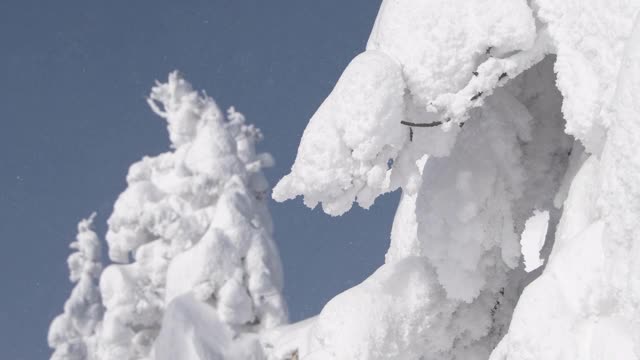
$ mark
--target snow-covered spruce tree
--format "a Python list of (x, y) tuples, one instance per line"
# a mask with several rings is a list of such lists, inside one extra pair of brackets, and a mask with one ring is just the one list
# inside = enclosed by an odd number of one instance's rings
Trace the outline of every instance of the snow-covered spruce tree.
[(96, 330), (99, 326), (104, 311), (98, 286), (98, 280), (102, 269), (100, 245), (99, 239), (91, 227), (95, 217), (95, 213), (88, 218), (81, 221), (78, 225), (78, 233), (75, 241), (69, 246), (76, 251), (68, 257), (68, 264), (70, 272), (70, 280), (76, 284), (64, 306), (64, 313), (56, 317), (50, 325), (48, 337), (49, 346), (54, 349), (51, 360), (79, 360), (94, 359), (96, 336)]
[[(292, 171), (274, 188), (274, 199), (281, 201), (301, 195), (310, 208), (321, 202), (325, 212), (336, 216), (348, 211), (354, 201), (367, 208), (379, 195), (399, 188), (403, 191), (385, 264), (366, 281), (331, 300), (316, 319), (269, 334), (265, 339), (274, 345), (273, 358), (295, 353), (306, 359), (533, 359), (640, 359), (640, 315), (637, 288), (637, 233), (640, 174), (637, 164), (638, 134), (638, 56), (635, 51), (640, 40), (630, 38), (632, 21), (640, 8), (640, 1), (456, 0), (383, 1), (365, 52), (351, 62), (327, 99), (313, 117), (304, 133)], [(547, 265), (528, 274), (520, 260), (520, 234), (528, 266), (540, 250)], [(615, 80), (621, 67), (624, 45), (632, 46), (621, 86)]]
[(286, 310), (282, 295), (282, 270), (277, 250), (271, 236), (272, 224), (265, 201), (269, 188), (261, 169), (273, 165), (269, 154), (255, 154), (255, 144), (261, 137), (260, 130), (246, 124), (243, 115), (230, 108), (226, 119), (213, 100), (194, 91), (191, 85), (174, 72), (170, 74), (167, 83), (159, 83), (152, 90), (148, 103), (154, 112), (167, 121), (172, 151), (144, 159), (132, 165), (127, 176), (128, 187), (116, 201), (106, 237), (111, 260), (119, 263), (106, 268), (101, 278), (100, 285), (106, 310), (99, 343), (99, 359), (217, 359), (252, 358), (240, 350), (251, 347), (251, 356), (260, 357), (261, 349), (254, 333), (286, 322)]

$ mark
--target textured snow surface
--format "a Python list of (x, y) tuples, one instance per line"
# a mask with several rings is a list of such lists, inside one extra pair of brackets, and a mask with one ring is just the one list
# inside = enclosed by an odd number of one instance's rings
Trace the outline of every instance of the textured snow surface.
[[(440, 156), (447, 155), (455, 139), (456, 129), (444, 132), (442, 128), (415, 129), (413, 137), (401, 121), (425, 123), (444, 120), (430, 102), (438, 95), (458, 90), (468, 82), (479, 63), (487, 58), (487, 50), (500, 54), (532, 47), (536, 36), (532, 13), (524, 1), (487, 1), (474, 2), (448, 1), (384, 1), (366, 51), (350, 63), (332, 92), (312, 118), (302, 138), (297, 157), (290, 174), (284, 177), (274, 189), (274, 198), (280, 202), (303, 194), (305, 204), (311, 208), (322, 202), (324, 211), (332, 215), (339, 215), (350, 209), (354, 200), (367, 209), (380, 194), (402, 187), (410, 193), (417, 191), (420, 175), (416, 162), (426, 154)], [(499, 70), (491, 68), (481, 79)]]
[(629, 37), (635, 16), (640, 9), (640, 1), (634, 0), (566, 0), (562, 1), (546, 0), (535, 0), (531, 2), (537, 10), (538, 19), (547, 25), (557, 56), (555, 69), (558, 74), (558, 86), (564, 98), (562, 110), (567, 123), (567, 132), (580, 140), (590, 153), (600, 153), (605, 140), (606, 131), (611, 121), (611, 100), (616, 88), (618, 74), (625, 46), (630, 41)]
[[(431, 359), (486, 359), (506, 330), (519, 290), (526, 279), (520, 260), (519, 234), (535, 208), (553, 208), (553, 200), (568, 166), (572, 141), (564, 132), (558, 91), (554, 87), (553, 56), (513, 80), (508, 90), (499, 89), (487, 99), (484, 107), (471, 110), (469, 123), (460, 131), (447, 157), (433, 157), (415, 162), (420, 167), (421, 181), (415, 194), (404, 193), (393, 225), (391, 245), (384, 266), (364, 283), (338, 296), (327, 305), (313, 325), (309, 325), (303, 340), (297, 335), (291, 342), (299, 344), (299, 355), (327, 359), (364, 358), (369, 359), (424, 358)], [(422, 302), (406, 303), (401, 300), (413, 297), (412, 291), (419, 292)], [(391, 284), (414, 278), (421, 279), (391, 288)], [(281, 349), (276, 345), (276, 353), (291, 353), (291, 346)], [(275, 344), (287, 343), (282, 339)], [(552, 218), (557, 222), (555, 211)]]
[[(335, 216), (348, 210), (354, 201), (367, 208), (378, 195), (401, 188), (403, 193), (395, 220), (385, 265), (364, 282), (332, 299), (317, 318), (274, 336), (273, 358), (292, 358), (297, 352), (303, 358), (334, 359), (560, 359), (638, 359), (640, 286), (640, 228), (640, 166), (638, 154), (640, 139), (640, 35), (631, 36), (632, 24), (640, 6), (640, 1), (406, 1), (384, 0), (365, 52), (352, 62), (329, 97), (307, 125), (293, 169), (276, 187), (273, 198), (280, 201), (302, 195), (310, 208), (321, 202), (325, 212)], [(359, 158), (358, 149), (373, 144), (384, 182), (367, 183), (374, 165)], [(409, 128), (400, 122), (434, 126)], [(366, 62), (362, 58), (380, 58), (380, 63)], [(375, 135), (356, 126), (364, 123)], [(379, 111), (378, 104), (387, 104), (386, 112)], [(376, 79), (379, 88), (369, 86), (371, 79)], [(330, 172), (336, 164), (341, 176)]]
[(606, 139), (601, 159), (594, 154), (586, 160), (572, 182), (551, 256), (542, 275), (526, 288), (518, 303), (509, 332), (492, 355), (491, 359), (544, 359), (549, 358), (572, 359), (640, 359), (640, 320), (638, 274), (640, 267), (639, 224), (640, 208), (640, 165), (637, 151), (640, 139), (640, 21), (636, 20), (635, 30), (628, 44), (621, 68), (613, 103), (614, 115)]
[(214, 307), (207, 303), (194, 298), (193, 294), (186, 294), (174, 299), (166, 310), (163, 321), (163, 325), (154, 349), (154, 360), (257, 360), (264, 359), (261, 346), (255, 333), (236, 335), (225, 325), (225, 321), (219, 318)]
[[(326, 305), (309, 334), (310, 342), (308, 353), (299, 354), (304, 358), (315, 359), (374, 359), (383, 357), (412, 359), (428, 354), (433, 356), (444, 349), (448, 349), (453, 341), (447, 334), (447, 326), (454, 326), (451, 316), (454, 308), (450, 307), (444, 313), (441, 305), (445, 300), (445, 294), (442, 288), (438, 285), (434, 270), (422, 258), (406, 258), (401, 261), (383, 266), (363, 283), (337, 296)], [(407, 314), (413, 314), (407, 319)]]
[(52, 360), (84, 360), (92, 357), (95, 351), (96, 333), (104, 311), (97, 282), (102, 269), (100, 243), (96, 234), (92, 229), (95, 213), (88, 218), (81, 221), (78, 225), (78, 234), (76, 240), (70, 244), (70, 248), (76, 251), (69, 256), (68, 261), (71, 282), (76, 284), (64, 306), (64, 313), (56, 317), (51, 324), (48, 335), (49, 346), (53, 348)]
[(505, 360), (640, 359), (640, 101), (640, 0), (384, 0), (365, 50), (352, 61), (305, 129), (293, 166), (271, 193), (278, 202), (301, 196), (308, 207), (320, 205), (328, 215), (344, 214), (355, 203), (367, 209), (383, 193), (402, 189), (384, 265), (362, 283), (333, 298), (316, 317), (288, 326), (282, 294), (282, 273), (265, 200), (269, 187), (260, 169), (273, 163), (269, 155), (254, 152), (260, 133), (231, 108), (226, 119), (213, 100), (196, 92), (175, 73), (153, 89), (148, 104), (167, 121), (173, 151), (136, 162), (129, 171), (127, 188), (116, 201), (107, 236), (112, 264), (102, 273), (99, 294), (95, 282), (101, 268), (90, 220), (80, 223), (76, 254), (70, 257), (71, 280), (78, 283), (62, 314), (52, 324), (49, 336), (55, 359), (83, 359), (96, 353), (96, 359), (197, 359), (340, 360), (344, 359)]
[[(255, 144), (261, 137), (259, 130), (245, 123), (244, 117), (232, 108), (225, 117), (211, 98), (199, 94), (176, 73), (171, 73), (167, 83), (158, 83), (149, 96), (150, 107), (167, 122), (173, 151), (145, 158), (131, 166), (127, 179), (128, 187), (116, 201), (109, 223), (107, 238), (111, 260), (124, 263), (108, 266), (101, 276), (100, 287), (106, 309), (99, 342), (99, 359), (148, 359), (154, 345), (163, 349), (154, 354), (165, 356), (165, 349), (184, 349), (189, 355), (180, 358), (209, 359), (209, 354), (216, 354), (215, 344), (206, 339), (207, 319), (213, 319), (211, 326), (216, 332), (227, 334), (228, 340), (219, 339), (221, 346), (232, 348), (232, 344), (245, 333), (254, 333), (286, 322), (287, 312), (281, 293), (283, 279), (279, 256), (271, 235), (272, 224), (265, 200), (269, 187), (261, 169), (274, 163), (270, 155), (255, 153)], [(184, 344), (207, 347), (204, 355)], [(225, 349), (219, 349), (219, 358), (226, 358)], [(176, 332), (183, 336), (172, 342)], [(172, 313), (164, 316), (166, 308), (172, 309)], [(159, 333), (165, 335), (156, 342)], [(175, 326), (185, 331), (170, 329)]]
[(331, 94), (312, 118), (303, 136), (291, 174), (284, 177), (274, 190), (274, 199), (281, 201), (294, 197), (299, 194), (305, 194), (305, 204), (311, 208), (322, 201), (325, 212), (334, 215), (339, 215), (350, 209), (352, 202), (356, 199), (363, 207), (369, 207), (377, 196), (389, 190), (388, 163), (394, 160), (408, 138), (407, 130), (398, 124), (404, 110), (403, 98), (405, 87), (400, 68), (392, 58), (379, 51), (368, 51), (359, 55), (350, 63)]

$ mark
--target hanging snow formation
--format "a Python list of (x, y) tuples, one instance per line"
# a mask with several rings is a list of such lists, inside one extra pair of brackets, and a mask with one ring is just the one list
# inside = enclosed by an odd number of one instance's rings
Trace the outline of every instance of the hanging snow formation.
[[(353, 202), (368, 208), (380, 194), (399, 188), (403, 191), (385, 264), (366, 281), (331, 300), (316, 319), (265, 336), (265, 341), (274, 346), (273, 359), (298, 353), (304, 359), (550, 359), (575, 359), (640, 358), (640, 299), (638, 225), (640, 197), (639, 131), (640, 35), (630, 38), (640, 1), (454, 0), (384, 0), (365, 51), (351, 62), (332, 92), (309, 122), (290, 173), (273, 190), (274, 199), (281, 201), (301, 195), (310, 208), (321, 203), (326, 214), (339, 215), (349, 210)], [(520, 237), (534, 210), (548, 213), (546, 242), (538, 239), (545, 266), (527, 274), (521, 260)], [(281, 340), (291, 336), (293, 343)]]
[(92, 359), (96, 349), (96, 332), (99, 326), (104, 311), (98, 286), (98, 281), (102, 268), (99, 239), (92, 229), (95, 212), (88, 218), (79, 222), (76, 241), (71, 243), (70, 247), (76, 251), (69, 256), (68, 263), (71, 281), (76, 284), (64, 306), (64, 313), (56, 317), (51, 323), (48, 336), (49, 346), (54, 349), (51, 360), (81, 360)]
[(559, 357), (565, 359), (640, 359), (640, 353), (640, 221), (640, 161), (638, 150), (640, 137), (640, 16), (636, 21), (632, 37), (627, 42), (626, 53), (622, 60), (611, 107), (611, 118), (606, 122), (608, 129), (603, 137), (603, 153), (590, 155), (582, 164), (571, 185), (548, 265), (540, 277), (525, 289), (515, 311), (509, 332), (494, 353), (491, 359), (535, 359)]
[[(127, 176), (128, 187), (116, 201), (106, 237), (111, 260), (120, 263), (107, 267), (101, 276), (100, 287), (106, 309), (98, 344), (98, 358), (107, 360), (140, 359), (175, 359), (167, 349), (180, 349), (192, 355), (189, 359), (233, 358), (228, 355), (252, 342), (261, 351), (256, 335), (259, 331), (284, 323), (287, 317), (285, 304), (281, 294), (283, 278), (279, 256), (272, 238), (272, 223), (265, 201), (269, 188), (261, 168), (272, 166), (271, 155), (255, 153), (255, 143), (262, 137), (259, 130), (245, 123), (244, 116), (231, 108), (226, 118), (212, 99), (195, 92), (190, 85), (175, 72), (169, 75), (168, 83), (158, 83), (151, 92), (148, 103), (156, 113), (167, 121), (172, 151), (153, 157), (147, 157), (132, 165)], [(215, 333), (225, 335), (216, 342), (197, 340), (208, 334), (192, 331), (210, 318)]]

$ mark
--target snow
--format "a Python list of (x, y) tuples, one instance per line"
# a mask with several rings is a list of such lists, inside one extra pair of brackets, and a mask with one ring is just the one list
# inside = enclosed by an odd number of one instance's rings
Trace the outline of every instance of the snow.
[(167, 308), (163, 321), (163, 326), (154, 349), (153, 358), (159, 360), (172, 360), (176, 359), (193, 360), (259, 360), (264, 359), (258, 337), (252, 333), (235, 338), (233, 334), (225, 324), (217, 315), (214, 308), (207, 303), (197, 299), (191, 294), (186, 294), (174, 299)]
[(102, 317), (104, 309), (101, 303), (101, 295), (98, 289), (97, 281), (102, 270), (100, 243), (96, 233), (92, 230), (95, 212), (90, 217), (81, 221), (78, 225), (78, 233), (75, 241), (70, 244), (70, 248), (76, 250), (68, 257), (68, 264), (71, 282), (76, 284), (64, 306), (64, 313), (56, 317), (52, 322), (49, 329), (48, 338), (49, 346), (54, 349), (51, 360), (80, 360), (90, 358), (95, 350), (96, 332)]
[[(432, 1), (383, 1), (365, 52), (385, 60), (386, 66), (368, 65), (356, 58), (306, 128), (293, 169), (276, 187), (273, 198), (280, 201), (302, 195), (310, 208), (320, 203), (329, 215), (343, 214), (355, 202), (367, 208), (378, 195), (401, 188), (402, 193), (384, 265), (366, 281), (331, 300), (316, 319), (282, 335), (274, 344), (288, 343), (286, 338), (299, 345), (275, 345), (274, 355), (299, 353), (302, 357), (329, 359), (365, 358), (488, 359), (549, 359), (569, 359), (636, 358), (633, 346), (640, 343), (639, 319), (640, 283), (635, 275), (640, 269), (638, 231), (640, 168), (637, 158), (638, 116), (640, 37), (631, 38), (631, 23), (640, 6), (638, 1)], [(385, 186), (367, 190), (364, 178), (372, 166), (357, 161), (355, 149), (371, 140), (389, 165), (385, 170)], [(351, 113), (375, 113), (376, 121), (352, 119), (350, 131), (361, 131), (355, 124), (377, 125), (376, 133), (348, 134), (357, 141), (347, 145), (340, 119)], [(402, 143), (395, 140), (402, 122), (434, 125), (429, 127), (414, 127)], [(374, 77), (403, 79), (378, 86), (373, 93), (366, 80)], [(393, 119), (377, 114), (379, 103), (386, 103)], [(401, 107), (397, 110), (399, 85), (404, 86)], [(411, 304), (412, 294), (419, 294), (423, 301)], [(352, 76), (355, 67), (367, 75)], [(341, 176), (330, 173), (336, 163)], [(622, 60), (625, 43), (628, 48), (627, 60)], [(400, 290), (389, 283), (405, 284)]]
[(310, 332), (317, 320), (317, 315), (295, 323), (275, 327), (266, 331), (261, 334), (261, 342), (268, 360), (281, 360), (285, 359), (292, 360), (296, 355), (299, 359), (304, 358), (305, 354), (309, 355), (311, 351), (309, 350), (310, 342)]
[(562, 111), (567, 122), (567, 132), (579, 139), (590, 153), (600, 153), (606, 136), (606, 130), (612, 120), (610, 107), (616, 86), (616, 79), (619, 71), (625, 44), (630, 42), (629, 38), (635, 16), (640, 9), (640, 2), (632, 0), (593, 1), (571, 0), (566, 1), (534, 0), (533, 4), (539, 20), (547, 25), (557, 56), (555, 67), (558, 77), (558, 85), (563, 97)]
[(536, 29), (532, 13), (525, 1), (515, 0), (479, 1), (470, 2), (462, 0), (396, 1), (387, 0), (383, 2), (367, 45), (367, 50), (379, 50), (396, 59), (403, 69), (403, 73), (407, 80), (408, 90), (415, 102), (425, 106), (439, 94), (456, 91), (469, 81), (479, 62), (485, 59), (487, 50), (491, 47), (491, 53), (498, 55), (531, 48), (535, 40)]
[[(541, 59), (546, 48), (545, 36), (536, 42), (536, 32), (532, 12), (524, 1), (485, 1), (469, 3), (462, 1), (384, 1), (365, 52), (355, 58), (342, 75), (335, 88), (313, 117), (304, 133), (291, 173), (283, 178), (274, 189), (273, 198), (280, 202), (303, 194), (305, 204), (312, 208), (322, 202), (325, 213), (338, 216), (349, 210), (354, 200), (367, 209), (379, 195), (400, 187), (411, 194), (418, 190), (420, 180), (419, 167), (415, 163), (425, 155), (446, 156), (452, 147), (457, 133), (448, 126), (441, 128), (417, 128), (413, 130), (415, 141), (410, 141), (409, 130), (399, 122), (430, 123), (438, 121), (462, 123), (466, 120), (470, 109), (469, 99), (480, 91), (489, 96), (505, 70), (513, 78)], [(488, 51), (496, 56), (518, 52), (513, 59), (497, 60), (486, 55)], [(471, 87), (465, 88), (457, 97), (450, 93), (461, 90), (468, 81)], [(472, 73), (483, 62), (479, 69), (481, 75), (474, 79)], [(459, 104), (453, 100), (463, 96), (465, 103)], [(468, 11), (460, 12), (459, 7), (466, 7)]]
[[(353, 59), (305, 129), (292, 169), (271, 192), (277, 202), (302, 196), (305, 204), (337, 217), (356, 204), (368, 209), (378, 196), (398, 189), (402, 191), (384, 264), (365, 281), (331, 299), (317, 316), (289, 326), (282, 294), (283, 276), (265, 198), (270, 188), (261, 170), (274, 162), (270, 155), (254, 152), (261, 133), (232, 108), (225, 117), (213, 100), (196, 92), (176, 72), (152, 90), (150, 108), (167, 121), (172, 151), (133, 164), (127, 177), (128, 187), (116, 202), (107, 233), (110, 258), (117, 263), (102, 271), (99, 294), (94, 287), (101, 270), (96, 237), (87, 220), (79, 229), (77, 252), (69, 258), (71, 280), (78, 283), (61, 316), (52, 323), (49, 340), (59, 359), (95, 352), (98, 359), (319, 359), (427, 359), (431, 360), (640, 359), (640, 156), (640, 16), (640, 1), (456, 0), (384, 0), (365, 51)], [(100, 296), (106, 312), (101, 316)]]
[[(437, 354), (441, 350), (449, 348), (453, 339), (446, 336), (447, 326), (451, 325), (451, 314), (455, 308), (449, 308), (449, 313), (440, 315), (440, 305), (445, 299), (445, 294), (442, 288), (438, 286), (434, 270), (428, 266), (424, 260), (419, 258), (406, 258), (401, 261), (383, 266), (363, 283), (335, 297), (323, 309), (309, 335), (311, 343), (307, 351), (300, 354), (302, 358), (313, 359), (327, 359), (340, 358), (344, 359), (415, 358)], [(415, 314), (409, 319), (405, 314)], [(364, 304), (362, 299), (369, 299)]]
[(540, 259), (540, 252), (545, 242), (548, 230), (549, 216), (549, 212), (535, 210), (533, 216), (526, 221), (524, 230), (520, 239), (522, 255), (523, 255), (525, 266), (525, 271), (530, 272), (538, 268), (543, 265), (544, 260)]
[[(146, 157), (131, 166), (127, 179), (128, 186), (115, 203), (106, 237), (109, 247), (109, 257), (116, 263), (107, 267), (101, 276), (100, 289), (106, 310), (99, 340), (99, 359), (151, 359), (153, 347), (172, 348), (173, 336), (156, 339), (159, 335), (173, 332), (166, 328), (174, 326), (197, 330), (188, 332), (175, 344), (198, 343), (204, 335), (199, 332), (205, 325), (172, 323), (176, 317), (192, 319), (193, 314), (216, 314), (202, 319), (215, 319), (211, 326), (230, 336), (229, 345), (243, 334), (254, 333), (287, 322), (286, 306), (282, 297), (283, 277), (279, 256), (271, 235), (273, 228), (265, 199), (269, 186), (261, 169), (273, 165), (271, 155), (256, 153), (255, 146), (262, 136), (259, 130), (245, 122), (244, 116), (231, 107), (226, 117), (212, 99), (195, 91), (178, 73), (173, 72), (166, 83), (158, 83), (151, 91), (148, 103), (155, 113), (166, 120), (172, 151), (152, 157)], [(210, 349), (206, 352), (224, 354), (224, 349)], [(172, 309), (176, 314), (165, 315), (166, 309)]]
[(257, 321), (255, 328), (268, 328), (281, 323), (284, 316), (284, 304), (279, 292), (283, 287), (282, 272), (279, 263), (272, 260), (278, 260), (276, 250), (269, 240), (268, 235), (260, 231), (257, 214), (252, 214), (247, 192), (239, 180), (231, 179), (217, 204), (213, 222), (201, 240), (191, 248), (176, 256), (169, 266), (167, 274), (167, 285), (164, 303), (169, 304), (174, 298), (192, 291), (197, 299), (204, 301), (212, 297), (217, 298), (218, 317), (227, 324), (240, 325)]
[(588, 319), (591, 314), (596, 315), (589, 308), (597, 304), (603, 288), (599, 285), (603, 280), (602, 275), (604, 259), (602, 245), (602, 235), (604, 228), (602, 221), (593, 221), (594, 214), (580, 214), (580, 210), (589, 210), (595, 206), (593, 193), (597, 179), (598, 161), (592, 158), (584, 164), (573, 183), (565, 205), (579, 210), (563, 216), (559, 227), (551, 256), (541, 276), (527, 286), (521, 296), (511, 322), (509, 332), (492, 355), (492, 359), (529, 359), (552, 358), (561, 354), (561, 359), (575, 359), (588, 358), (591, 341), (586, 337), (591, 330), (592, 325)]
[(627, 46), (625, 58), (620, 61), (622, 65), (613, 102), (614, 118), (606, 135), (602, 156), (592, 155), (584, 162), (572, 182), (564, 207), (564, 212), (556, 234), (556, 240), (547, 265), (542, 275), (525, 289), (518, 303), (508, 333), (493, 353), (491, 359), (535, 359), (556, 357), (563, 359), (639, 359), (637, 346), (640, 342), (637, 280), (638, 232), (639, 171), (637, 152), (639, 128), (637, 120), (640, 115), (638, 92), (640, 88), (640, 21), (636, 20), (635, 30)]
[(399, 65), (390, 57), (379, 51), (367, 51), (356, 57), (348, 66), (331, 94), (314, 115), (304, 133), (291, 174), (284, 177), (274, 189), (273, 197), (280, 202), (304, 193), (304, 204), (312, 208), (322, 201), (324, 211), (332, 215), (339, 215), (350, 209), (352, 203), (357, 200), (361, 206), (368, 208), (376, 197), (390, 190), (388, 163), (394, 161), (404, 144), (409, 141), (407, 129), (397, 125), (402, 117), (405, 85)]

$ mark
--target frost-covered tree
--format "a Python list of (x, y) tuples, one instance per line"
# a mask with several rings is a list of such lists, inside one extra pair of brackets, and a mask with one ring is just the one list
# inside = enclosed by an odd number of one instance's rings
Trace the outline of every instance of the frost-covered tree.
[(127, 176), (128, 187), (116, 201), (106, 237), (111, 260), (119, 263), (106, 268), (101, 278), (100, 287), (106, 309), (99, 344), (100, 359), (230, 359), (242, 348), (252, 345), (256, 357), (260, 355), (261, 349), (256, 337), (251, 335), (286, 321), (286, 310), (282, 295), (282, 272), (278, 253), (272, 238), (272, 224), (266, 203), (269, 187), (261, 170), (274, 162), (269, 154), (255, 153), (255, 144), (262, 138), (259, 129), (245, 123), (244, 116), (230, 108), (226, 118), (212, 99), (193, 90), (191, 85), (174, 72), (165, 83), (157, 83), (149, 97), (149, 104), (154, 112), (167, 121), (172, 150), (154, 157), (147, 157), (132, 165)]
[[(383, 1), (365, 52), (355, 57), (306, 128), (291, 172), (274, 188), (273, 197), (280, 202), (301, 195), (310, 208), (320, 203), (326, 213), (337, 216), (349, 210), (353, 202), (368, 208), (378, 195), (401, 188), (402, 192), (385, 264), (366, 281), (331, 300), (315, 320), (268, 334), (264, 340), (274, 345), (273, 358), (285, 357), (295, 353), (306, 359), (608, 359), (640, 359), (640, 313), (637, 289), (638, 243), (638, 132), (638, 37), (630, 38), (633, 20), (640, 9), (640, 1), (456, 0)], [(529, 260), (537, 260), (538, 251), (546, 261), (546, 267), (533, 271)], [(527, 267), (522, 264), (520, 243), (524, 244)], [(625, 45), (630, 49), (623, 63)]]
[[(640, 359), (640, 159), (639, 155), (640, 137), (640, 16), (636, 16), (635, 25), (631, 38), (625, 33), (618, 41), (627, 45), (607, 49), (616, 51), (588, 60), (571, 58), (572, 62), (585, 61), (587, 69), (595, 64), (620, 69), (611, 86), (616, 88), (601, 100), (606, 110), (596, 115), (601, 127), (591, 124), (594, 139), (602, 141), (594, 151), (581, 154), (570, 177), (570, 186), (564, 202), (564, 209), (548, 264), (541, 276), (526, 288), (520, 299), (512, 320), (509, 332), (492, 355), (494, 360), (555, 358), (568, 359)], [(628, 4), (615, 2), (611, 4), (590, 4), (592, 20), (597, 24), (613, 25), (599, 15), (608, 14), (621, 23), (619, 29), (628, 30), (629, 21), (640, 8), (640, 2), (631, 10)], [(592, 40), (605, 38), (611, 34), (598, 32), (587, 37)], [(577, 13), (569, 21), (576, 22)]]
[(95, 352), (96, 331), (99, 326), (104, 311), (98, 286), (98, 280), (102, 269), (100, 243), (96, 234), (92, 229), (92, 224), (95, 217), (95, 212), (90, 217), (81, 221), (78, 225), (78, 233), (75, 241), (71, 243), (70, 247), (75, 250), (68, 258), (68, 264), (71, 282), (76, 284), (64, 306), (64, 313), (56, 317), (51, 324), (48, 336), (49, 346), (54, 349), (51, 360), (81, 360), (92, 359)]

